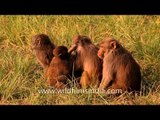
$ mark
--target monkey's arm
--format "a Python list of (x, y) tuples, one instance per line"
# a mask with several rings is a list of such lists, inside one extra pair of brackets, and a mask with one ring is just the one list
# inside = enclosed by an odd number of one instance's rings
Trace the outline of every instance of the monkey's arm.
[(103, 73), (103, 77), (99, 87), (100, 89), (104, 89), (110, 86), (112, 82), (113, 78), (113, 74), (109, 71), (106, 71), (106, 73)]

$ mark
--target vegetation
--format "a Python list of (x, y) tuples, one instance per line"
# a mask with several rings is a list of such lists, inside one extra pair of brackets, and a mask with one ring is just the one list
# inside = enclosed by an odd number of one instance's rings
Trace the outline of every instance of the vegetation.
[[(132, 15), (114, 15), (96, 16), (86, 15), (82, 16), (78, 15), (36, 15), (38, 16), (30, 15), (1, 15), (0, 18), (0, 87), (0, 104), (27, 105), (29, 104), (34, 105), (47, 105), (45, 104), (54, 105), (60, 104), (83, 105), (96, 105), (94, 104), (121, 105), (125, 104), (137, 105), (160, 104), (160, 82), (159, 84), (160, 78), (160, 16)], [(136, 95), (134, 97), (127, 93), (118, 97), (111, 97), (107, 95), (103, 94), (98, 94), (92, 93), (86, 94), (82, 93), (74, 94), (66, 93), (44, 94), (37, 92), (41, 89), (47, 89), (49, 88), (45, 78), (43, 74), (43, 71), (32, 52), (31, 47), (31, 36), (40, 33), (44, 33), (48, 35), (55, 44), (60, 45), (64, 45), (70, 47), (72, 38), (78, 34), (88, 35), (92, 40), (95, 45), (106, 37), (113, 37), (119, 40), (121, 44), (131, 52), (136, 60), (141, 66), (142, 78), (142, 88), (140, 96)]]

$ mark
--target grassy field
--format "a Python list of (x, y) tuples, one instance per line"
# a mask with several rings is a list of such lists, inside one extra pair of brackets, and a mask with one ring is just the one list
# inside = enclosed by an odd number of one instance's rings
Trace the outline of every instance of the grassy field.
[[(0, 18), (0, 87), (0, 104), (27, 105), (29, 104), (34, 105), (60, 105), (68, 104), (77, 105), (93, 105), (97, 104), (118, 105), (145, 105), (160, 104), (160, 16), (132, 16), (130, 15), (120, 16), (117, 15), (113, 16), (54, 16), (55, 15), (49, 16), (50, 15), (43, 16), (39, 15), (35, 16), (27, 15), (20, 16), (16, 15), (9, 16), (5, 15), (1, 15)], [(81, 34), (89, 36), (94, 41), (92, 42), (96, 44), (102, 40), (106, 37), (113, 37), (119, 40), (121, 44), (127, 48), (132, 54), (141, 67), (142, 79), (142, 88), (140, 96), (135, 95), (134, 97), (129, 94), (119, 96), (114, 98), (107, 95), (94, 93), (86, 94), (78, 93), (80, 94), (72, 94), (68, 93), (64, 94), (63, 93), (59, 94), (58, 93), (52, 94), (44, 94), (37, 92), (41, 89), (47, 89), (49, 88), (45, 78), (43, 74), (43, 71), (32, 52), (31, 47), (31, 36), (39, 33), (44, 33), (48, 35), (55, 44), (60, 45), (64, 45), (70, 47), (72, 38), (77, 34)]]

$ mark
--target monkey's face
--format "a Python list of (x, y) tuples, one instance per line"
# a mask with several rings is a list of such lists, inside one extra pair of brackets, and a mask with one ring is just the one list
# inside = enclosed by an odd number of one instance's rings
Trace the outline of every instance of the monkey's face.
[(78, 35), (73, 38), (71, 48), (69, 49), (69, 53), (71, 53), (71, 52), (76, 50), (78, 46), (85, 46), (91, 44), (91, 41), (89, 37), (82, 35)]
[(44, 34), (38, 34), (36, 35), (31, 38), (32, 40), (32, 49), (37, 48), (39, 48), (45, 46), (49, 44), (51, 44), (50, 40), (48, 36)]
[(104, 57), (105, 50), (102, 48), (101, 47), (98, 51), (98, 57), (101, 59), (105, 58)]
[(30, 39), (32, 39), (32, 49), (33, 49), (40, 44), (39, 43), (39, 42), (36, 38), (36, 36), (34, 36)]
[[(108, 46), (108, 41), (103, 41), (98, 45), (99, 46), (98, 54), (97, 54), (100, 59), (103, 59), (104, 58), (104, 54), (106, 53), (106, 51), (109, 51), (110, 50)], [(108, 53), (108, 52), (107, 53)]]

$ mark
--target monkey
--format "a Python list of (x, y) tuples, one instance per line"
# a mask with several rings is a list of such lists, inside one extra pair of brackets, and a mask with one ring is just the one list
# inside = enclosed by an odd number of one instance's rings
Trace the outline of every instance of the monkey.
[(70, 71), (71, 71), (70, 64), (69, 60), (70, 60), (69, 54), (68, 52), (68, 48), (64, 46), (57, 46), (53, 51), (53, 53), (54, 57), (53, 57), (51, 62), (47, 70), (46, 74), (48, 81), (49, 85), (56, 88), (61, 89), (65, 88), (66, 86), (67, 88), (67, 79), (69, 79)]
[(81, 72), (80, 84), (82, 88), (95, 87), (97, 88), (99, 86), (102, 75), (102, 61), (97, 55), (98, 51), (98, 47), (97, 47), (92, 43), (90, 38), (84, 35), (78, 35), (73, 38), (71, 47), (70, 48), (68, 51), (71, 55), (73, 51), (74, 53), (75, 51), (75, 59), (73, 60), (75, 64), (74, 65), (74, 69), (76, 73), (78, 70), (79, 74)]
[(106, 38), (99, 44), (100, 50), (99, 48), (98, 54), (99, 58), (103, 59), (103, 66), (102, 79), (100, 84), (99, 89), (107, 90), (108, 89), (121, 89), (123, 93), (125, 91), (132, 92), (139, 92), (141, 88), (141, 76), (140, 67), (138, 63), (135, 60), (129, 51), (126, 50), (116, 39), (112, 38)]
[(48, 68), (53, 57), (53, 50), (56, 46), (53, 44), (48, 36), (44, 34), (37, 34), (33, 36), (32, 37), (32, 48), (33, 52), (35, 55), (38, 61), (42, 67), (43, 69), (47, 69)]

